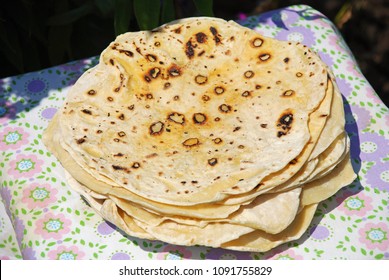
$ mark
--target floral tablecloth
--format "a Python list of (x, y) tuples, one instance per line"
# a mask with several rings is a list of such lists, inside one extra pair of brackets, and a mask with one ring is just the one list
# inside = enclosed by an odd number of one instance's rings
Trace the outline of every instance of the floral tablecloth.
[(351, 154), (353, 166), (359, 178), (329, 199), (320, 204), (314, 219), (305, 234), (299, 240), (285, 244), (265, 253), (238, 252), (197, 246), (193, 247), (176, 246), (156, 241), (152, 242), (128, 236), (98, 216), (67, 184), (62, 166), (46, 149), (42, 142), (42, 132), (61, 105), (70, 87), (84, 71), (97, 63), (98, 57), (82, 60), (35, 72), (0, 80), (0, 259), (296, 259), (389, 259), (389, 111), (361, 73), (351, 52), (334, 26), (324, 15), (307, 6), (293, 6), (260, 15), (249, 17), (240, 21), (242, 25), (252, 28), (262, 34), (282, 40), (298, 41), (314, 49), (333, 71), (345, 102), (346, 128), (351, 140)]

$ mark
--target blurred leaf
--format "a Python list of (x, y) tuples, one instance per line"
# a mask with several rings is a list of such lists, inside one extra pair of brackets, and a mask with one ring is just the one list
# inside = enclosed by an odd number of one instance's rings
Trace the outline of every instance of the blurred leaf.
[(104, 18), (110, 15), (114, 10), (114, 2), (117, 2), (114, 0), (94, 0), (94, 2), (96, 6)]
[[(58, 25), (60, 26), (55, 25), (49, 27), (48, 36), (48, 52), (49, 60), (51, 65), (57, 65), (63, 63), (66, 54), (69, 50), (70, 46), (70, 40), (72, 32), (72, 24), (66, 25)], [(54, 10), (55, 14), (63, 14), (69, 10), (69, 5), (68, 1), (56, 1), (54, 4)]]
[(64, 13), (52, 16), (47, 20), (47, 24), (52, 26), (65, 25), (70, 24), (87, 15), (95, 11), (95, 6), (93, 2), (92, 1), (88, 1), (83, 5), (79, 7)]
[(193, 0), (196, 7), (203, 16), (210, 16), (210, 17), (214, 16), (213, 9), (213, 1), (211, 0)]
[(57, 65), (63, 63), (67, 52), (69, 51), (70, 42), (70, 38), (72, 33), (72, 25), (66, 25), (64, 26), (54, 26), (50, 27), (48, 35), (48, 52), (49, 58), (51, 65)]
[(124, 33), (128, 31), (132, 13), (132, 0), (115, 0), (115, 6), (114, 23), (115, 35), (117, 36)]
[(175, 11), (174, 0), (164, 0), (162, 1), (161, 16), (161, 22), (162, 24), (170, 22), (174, 20), (175, 18)]
[(158, 26), (159, 25), (160, 5), (160, 0), (134, 0), (134, 8), (135, 16), (137, 20), (139, 27), (142, 30), (150, 30)]
[(0, 24), (0, 52), (2, 52), (6, 58), (11, 64), (14, 67), (21, 73), (24, 71), (24, 63), (22, 54), (20, 41), (16, 29), (12, 26), (7, 26), (7, 31), (2, 24)]

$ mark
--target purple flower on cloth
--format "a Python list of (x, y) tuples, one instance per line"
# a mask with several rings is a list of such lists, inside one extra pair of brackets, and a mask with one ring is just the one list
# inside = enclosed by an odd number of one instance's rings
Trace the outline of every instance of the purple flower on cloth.
[(320, 57), (327, 66), (332, 67), (332, 66), (334, 62), (332, 57), (327, 53), (326, 53), (319, 51), (318, 53)]
[(247, 252), (243, 252), (233, 251), (217, 248), (212, 248), (206, 255), (207, 260), (208, 259), (217, 260), (248, 260), (252, 259), (251, 254)]
[(56, 195), (59, 191), (57, 189), (53, 188), (48, 184), (43, 184), (33, 183), (33, 184), (29, 186), (23, 190), (23, 195), (22, 202), (27, 204), (28, 208), (31, 209), (39, 208), (43, 208), (57, 200)]
[(104, 221), (99, 222), (99, 223), (96, 228), (98, 234), (104, 236), (110, 235), (116, 231), (117, 227), (111, 223), (103, 220)]
[(11, 103), (7, 101), (3, 102), (4, 101), (0, 101), (0, 124), (3, 124), (7, 122), (8, 120), (13, 119), (16, 117), (17, 109), (16, 111), (16, 106)]
[(162, 248), (162, 252), (157, 253), (157, 259), (162, 260), (177, 260), (188, 259), (192, 256), (192, 252), (188, 249), (187, 248), (182, 246), (172, 245), (168, 245)]
[(299, 17), (298, 13), (296, 11), (283, 9), (284, 10), (278, 10), (271, 13), (271, 16), (268, 16), (268, 14), (264, 14), (264, 16), (260, 17), (260, 21), (265, 21), (268, 26), (275, 27), (279, 27), (284, 28), (298, 21)]
[(16, 238), (18, 242), (19, 246), (21, 246), (23, 239), (25, 227), (23, 222), (20, 218), (16, 216), (13, 222), (16, 235)]
[(111, 257), (110, 259), (113, 260), (129, 260), (133, 259), (133, 257), (130, 253), (122, 252), (115, 252)]
[(23, 128), (16, 128), (6, 127), (0, 134), (0, 150), (7, 150), (14, 149), (14, 150), (19, 148), (23, 145), (27, 144), (29, 135)]
[(369, 125), (371, 120), (371, 116), (370, 111), (366, 109), (358, 106), (356, 105), (349, 105), (350, 107), (346, 106), (345, 111), (345, 118), (346, 122), (345, 124), (345, 128), (347, 132), (355, 134), (363, 130)]
[(46, 213), (44, 217), (36, 221), (36, 228), (34, 232), (42, 236), (46, 239), (53, 238), (57, 240), (61, 239), (63, 235), (67, 234), (70, 230), (70, 225), (72, 224), (71, 220), (67, 219), (62, 213), (56, 215), (52, 213)]
[(389, 146), (389, 140), (382, 136), (374, 133), (364, 132), (366, 133), (359, 133), (359, 140), (360, 156), (361, 160), (366, 161), (379, 161), (379, 159), (388, 156)]
[(79, 247), (73, 245), (68, 247), (63, 245), (60, 245), (57, 249), (50, 251), (48, 254), (49, 259), (56, 260), (78, 260), (82, 259), (85, 255), (85, 253), (78, 248)]
[(37, 158), (37, 156), (32, 154), (28, 155), (22, 154), (18, 154), (15, 160), (11, 161), (10, 164), (10, 169), (8, 170), (8, 174), (13, 176), (15, 178), (22, 178), (22, 177), (26, 178), (31, 177), (37, 173), (41, 172), (41, 166), (43, 165), (44, 161)]
[(27, 247), (23, 249), (22, 252), (21, 251), (24, 260), (36, 260), (36, 253), (32, 248), (28, 247)]
[(12, 197), (11, 190), (7, 187), (1, 187), (0, 190), (0, 194), (2, 199), (7, 213), (10, 218), (12, 216), (10, 210), (10, 205)]
[(337, 197), (336, 200), (340, 205), (338, 209), (343, 212), (345, 212), (348, 216), (352, 216), (355, 215), (360, 217), (364, 217), (368, 211), (372, 210), (373, 209), (372, 202), (372, 198), (367, 196), (362, 193), (353, 194), (352, 192), (348, 191), (344, 191), (341, 196)]
[(376, 224), (374, 223), (367, 223), (364, 227), (359, 230), (359, 239), (361, 243), (365, 244), (367, 248), (371, 250), (378, 249), (382, 251), (384, 251), (388, 250), (389, 246), (389, 238), (388, 240), (389, 229), (387, 224), (382, 222), (380, 222)]
[(382, 191), (386, 191), (389, 192), (389, 161), (384, 162), (378, 161), (376, 161), (374, 165), (367, 171), (366, 179), (366, 183), (372, 187), (372, 188), (376, 188)]
[(301, 26), (294, 26), (296, 27), (291, 27), (287, 30), (283, 29), (276, 35), (276, 39), (287, 41), (299, 42), (300, 43), (309, 47), (310, 47), (315, 44), (315, 36), (313, 32), (309, 29), (305, 27)]
[(25, 82), (25, 92), (29, 93), (33, 95), (39, 95), (43, 93), (46, 93), (48, 88), (48, 83), (45, 79), (39, 78), (35, 78)]
[(345, 80), (339, 77), (336, 77), (336, 82), (339, 89), (342, 95), (347, 98), (348, 97), (350, 96), (352, 92), (352, 88), (350, 84)]

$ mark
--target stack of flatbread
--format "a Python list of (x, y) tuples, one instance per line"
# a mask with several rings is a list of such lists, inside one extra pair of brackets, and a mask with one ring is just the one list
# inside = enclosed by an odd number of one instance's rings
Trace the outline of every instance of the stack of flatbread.
[(280, 244), (299, 238), (308, 228), (318, 204), (355, 179), (349, 156), (349, 140), (344, 130), (345, 121), (342, 98), (331, 74), (315, 52), (298, 43), (284, 42), (265, 37), (236, 23), (214, 18), (192, 18), (173, 22), (151, 31), (127, 33), (120, 36), (103, 51), (98, 65), (84, 73), (71, 89), (61, 110), (57, 113), (44, 134), (44, 141), (49, 150), (60, 160), (68, 175), (69, 185), (82, 194), (99, 214), (132, 236), (182, 245), (200, 245), (248, 251), (266, 251)]

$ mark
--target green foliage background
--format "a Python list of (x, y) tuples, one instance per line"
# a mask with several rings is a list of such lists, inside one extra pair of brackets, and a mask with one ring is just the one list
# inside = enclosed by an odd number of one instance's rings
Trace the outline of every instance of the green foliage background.
[(97, 55), (102, 51), (102, 46), (106, 46), (118, 35), (128, 31), (148, 30), (175, 19), (190, 16), (213, 16), (213, 0), (199, 0), (181, 1), (179, 6), (175, 0), (9, 0), (2, 3), (0, 10), (0, 77), (4, 77), (21, 73), (32, 71), (78, 59), (88, 57), (92, 54)]

